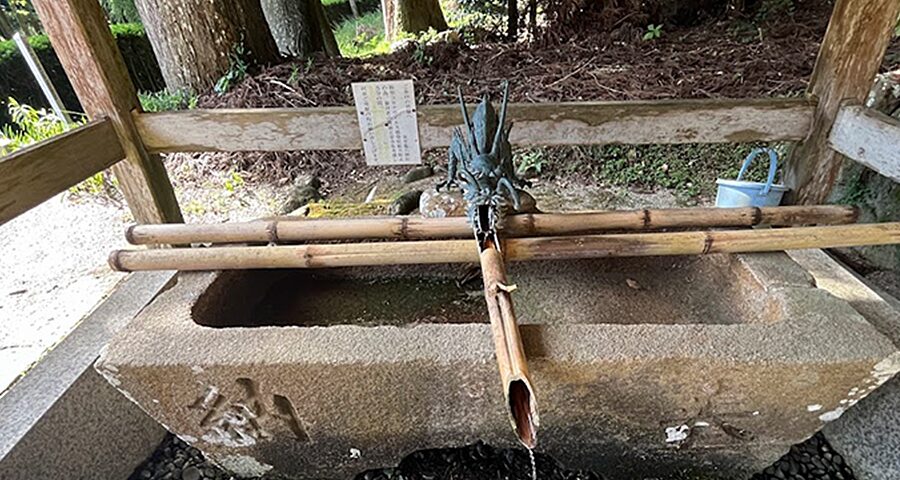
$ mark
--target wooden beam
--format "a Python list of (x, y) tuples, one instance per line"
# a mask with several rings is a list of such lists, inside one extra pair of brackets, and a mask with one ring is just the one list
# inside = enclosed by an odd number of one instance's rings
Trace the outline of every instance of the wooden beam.
[(847, 106), (840, 110), (828, 140), (829, 146), (837, 152), (866, 166), (900, 183), (900, 121), (877, 111), (860, 106)]
[(87, 114), (92, 118), (108, 116), (119, 137), (126, 159), (112, 168), (136, 220), (141, 223), (181, 222), (182, 218), (174, 192), (160, 158), (149, 153), (141, 141), (130, 113), (140, 108), (136, 92), (110, 31), (104, 12), (97, 0), (34, 0), (33, 4), (75, 91)]
[(809, 137), (795, 148), (789, 160), (785, 173), (786, 184), (793, 189), (787, 200), (795, 203), (810, 204), (824, 203), (839, 174), (843, 156), (829, 147), (828, 142), (829, 135), (840, 107), (847, 102), (863, 104), (880, 65), (900, 11), (900, 0), (837, 0), (817, 60), (808, 90), (809, 95), (818, 100)]
[[(804, 99), (705, 99), (703, 100), (510, 104), (510, 114), (514, 124), (510, 139), (513, 144), (536, 146), (591, 144), (710, 143), (799, 140), (807, 136), (815, 103)], [(362, 149), (355, 109), (350, 106), (294, 109), (221, 109), (137, 114), (134, 121), (147, 148), (154, 152), (334, 150)], [(428, 105), (417, 109), (422, 148), (448, 147), (453, 127), (462, 124), (458, 105)]]
[(120, 161), (125, 155), (111, 121), (102, 119), (0, 158), (0, 225), (92, 175)]

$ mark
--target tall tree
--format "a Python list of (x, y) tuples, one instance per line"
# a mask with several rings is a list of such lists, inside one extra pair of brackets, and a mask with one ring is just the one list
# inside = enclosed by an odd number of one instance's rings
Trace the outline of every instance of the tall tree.
[(422, 32), (432, 28), (438, 31), (448, 30), (448, 26), (445, 19), (438, 0), (381, 0), (385, 29), (385, 37), (390, 41), (395, 40), (401, 32), (414, 34)]
[(323, 52), (330, 56), (340, 56), (340, 52), (330, 23), (326, 15), (321, 0), (261, 0), (264, 13), (275, 41), (282, 54), (297, 57), (304, 57), (315, 52)]
[(278, 51), (267, 24), (259, 0), (137, 0), (136, 5), (160, 65), (167, 87), (171, 90), (189, 89), (195, 91), (207, 90), (228, 71), (234, 61), (231, 53), (240, 52), (245, 62), (259, 64), (273, 63), (279, 59)]
[(508, 20), (507, 25), (507, 39), (510, 41), (516, 41), (518, 37), (518, 23), (519, 21), (518, 0), (508, 0), (507, 5)]

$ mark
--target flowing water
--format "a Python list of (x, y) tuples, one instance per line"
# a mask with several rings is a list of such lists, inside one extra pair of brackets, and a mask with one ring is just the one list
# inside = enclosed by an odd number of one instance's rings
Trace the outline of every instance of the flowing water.
[(534, 450), (530, 448), (527, 449), (529, 454), (532, 472), (532, 480), (537, 480), (537, 476), (536, 461), (535, 457)]

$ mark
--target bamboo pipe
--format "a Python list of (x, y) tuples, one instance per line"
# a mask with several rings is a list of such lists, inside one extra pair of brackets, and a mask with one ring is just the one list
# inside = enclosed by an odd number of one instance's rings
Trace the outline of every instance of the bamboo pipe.
[[(698, 255), (716, 253), (762, 252), (812, 248), (827, 248), (900, 243), (900, 222), (889, 223), (771, 229), (618, 234), (510, 239), (503, 242), (506, 259), (512, 261), (581, 258), (674, 255)], [(113, 269), (121, 271), (160, 270), (211, 270), (265, 268), (321, 268), (374, 265), (458, 263), (479, 262), (476, 240), (431, 240), (416, 242), (395, 242), (310, 245), (173, 249), (118, 250), (111, 253), (109, 261)]]
[[(126, 239), (133, 244), (253, 243), (308, 241), (346, 239), (378, 239), (469, 238), (473, 230), (464, 217), (436, 218), (392, 217), (316, 220), (300, 220), (287, 217), (277, 217), (271, 220), (234, 223), (191, 225), (183, 224), (167, 224), (133, 225), (126, 230)], [(505, 237), (518, 237), (587, 234), (613, 230), (650, 230), (672, 228), (748, 227), (758, 225), (784, 226), (818, 224), (847, 224), (856, 222), (858, 213), (854, 207), (825, 205), (819, 206), (672, 209), (621, 211), (592, 211), (584, 212), (512, 215), (507, 218), (502, 232)]]
[(527, 363), (510, 295), (513, 288), (508, 286), (505, 265), (501, 254), (489, 241), (487, 247), (479, 254), (484, 284), (484, 293), (490, 319), (492, 335), (495, 345), (496, 357), (511, 424), (519, 439), (527, 448), (534, 449), (537, 442), (537, 428), (539, 424), (537, 405), (529, 375)]

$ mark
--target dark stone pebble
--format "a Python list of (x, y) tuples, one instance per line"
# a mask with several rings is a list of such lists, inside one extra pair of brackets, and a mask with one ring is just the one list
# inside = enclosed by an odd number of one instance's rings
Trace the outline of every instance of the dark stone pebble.
[(396, 199), (388, 206), (388, 215), (406, 215), (411, 213), (419, 207), (419, 200), (423, 192), (420, 190), (414, 190), (405, 193)]
[(411, 183), (431, 176), (434, 174), (434, 170), (432, 166), (427, 165), (413, 168), (406, 173), (403, 178), (403, 183)]
[(840, 455), (836, 454), (825, 438), (821, 433), (818, 433), (804, 443), (791, 447), (790, 451), (773, 465), (753, 476), (751, 480), (772, 480), (776, 479), (805, 480), (815, 479), (828, 480), (855, 480), (855, 477)]
[(191, 466), (186, 468), (182, 471), (181, 480), (201, 480), (201, 475), (200, 470), (193, 466)]
[(165, 438), (157, 450), (152, 456), (134, 471), (128, 480), (230, 480), (232, 476), (204, 459), (200, 451), (188, 445), (176, 437), (170, 435)]

